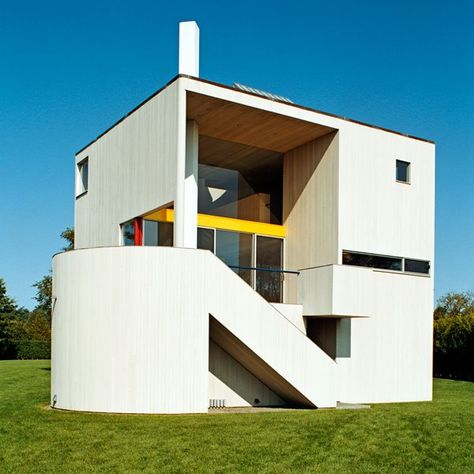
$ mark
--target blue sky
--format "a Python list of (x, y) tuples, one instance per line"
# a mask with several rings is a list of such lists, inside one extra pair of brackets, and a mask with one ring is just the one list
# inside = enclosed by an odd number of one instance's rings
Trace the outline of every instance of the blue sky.
[(4, 229), (0, 234), (0, 276), (6, 279), (10, 293), (25, 307), (34, 306), (32, 284), (48, 272), (52, 255), (64, 245), (58, 234), (73, 223), (73, 154), (177, 73), (177, 22), (195, 18), (201, 29), (201, 77), (223, 83), (239, 82), (289, 97), (297, 103), (433, 140), (437, 142), (436, 297), (450, 290), (474, 289), (474, 2), (406, 1), (217, 2), (105, 1), (25, 1), (3, 2), (0, 20), (0, 213)]

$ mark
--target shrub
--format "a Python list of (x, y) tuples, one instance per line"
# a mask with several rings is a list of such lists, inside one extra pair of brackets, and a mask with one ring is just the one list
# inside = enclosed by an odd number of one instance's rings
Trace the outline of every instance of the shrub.
[(20, 341), (15, 341), (16, 357), (18, 359), (50, 359), (51, 355), (51, 347), (49, 341), (24, 340)]
[(469, 312), (442, 318), (434, 321), (434, 375), (440, 377), (469, 380), (474, 380), (474, 312)]

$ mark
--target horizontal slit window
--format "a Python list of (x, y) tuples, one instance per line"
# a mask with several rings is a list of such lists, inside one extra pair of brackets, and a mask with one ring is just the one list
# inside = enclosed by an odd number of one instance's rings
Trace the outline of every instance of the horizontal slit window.
[(430, 270), (430, 262), (428, 261), (412, 259), (405, 259), (405, 268), (404, 268), (406, 272), (425, 274), (429, 274)]
[(351, 265), (398, 271), (402, 271), (402, 258), (398, 257), (393, 257), (370, 254), (353, 252), (347, 251), (343, 251), (343, 264), (347, 265)]

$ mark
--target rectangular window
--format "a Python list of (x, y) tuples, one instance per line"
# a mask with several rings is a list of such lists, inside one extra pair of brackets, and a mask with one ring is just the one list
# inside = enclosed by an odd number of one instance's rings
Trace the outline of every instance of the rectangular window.
[(271, 302), (281, 302), (283, 297), (283, 275), (281, 271), (283, 263), (283, 239), (258, 235), (249, 233), (242, 233), (209, 228), (198, 227), (197, 236), (197, 248), (211, 251), (234, 271), (239, 276), (266, 299)]
[(202, 249), (209, 250), (214, 253), (215, 249), (214, 248), (214, 229), (204, 228), (197, 228), (197, 248)]
[(252, 243), (253, 239), (251, 234), (224, 231), (216, 230), (216, 240), (215, 244), (216, 250), (216, 256), (220, 258), (225, 263), (246, 282), (250, 285), (252, 285), (252, 275), (249, 269), (252, 265)]
[(402, 271), (402, 258), (377, 255), (363, 253), (359, 253), (347, 251), (343, 251), (343, 264), (348, 265), (361, 266), (382, 269), (397, 271)]
[(404, 265), (405, 272), (417, 273), (424, 274), (429, 274), (430, 270), (430, 263), (429, 261), (410, 259), (405, 259), (405, 267)]
[(133, 220), (125, 223), (121, 225), (122, 235), (122, 245), (127, 246), (131, 246), (135, 245), (135, 227), (134, 222)]
[(165, 246), (169, 247), (173, 246), (173, 223), (158, 222), (158, 246)]
[(88, 158), (86, 158), (77, 165), (78, 180), (77, 185), (77, 195), (80, 195), (88, 191)]
[(265, 269), (268, 271), (256, 270), (256, 291), (268, 301), (280, 303), (282, 299), (282, 273), (278, 271), (283, 267), (283, 240), (276, 238), (261, 236), (257, 236), (256, 247), (256, 268)]
[(143, 223), (144, 226), (143, 231), (144, 231), (143, 240), (145, 246), (158, 246), (158, 222), (149, 220), (144, 220)]
[(410, 163), (405, 161), (400, 160), (396, 160), (396, 179), (398, 182), (409, 183), (410, 181)]
[(173, 246), (173, 223), (160, 222), (148, 220), (144, 220), (143, 223), (144, 228), (144, 232), (143, 241), (145, 246)]

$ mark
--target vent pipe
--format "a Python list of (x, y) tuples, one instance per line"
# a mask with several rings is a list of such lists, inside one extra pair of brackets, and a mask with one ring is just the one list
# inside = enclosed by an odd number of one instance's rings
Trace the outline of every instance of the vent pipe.
[(180, 22), (179, 27), (179, 74), (189, 75), (195, 77), (199, 77), (199, 27), (195, 21), (188, 21), (186, 22)]

